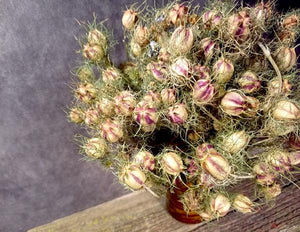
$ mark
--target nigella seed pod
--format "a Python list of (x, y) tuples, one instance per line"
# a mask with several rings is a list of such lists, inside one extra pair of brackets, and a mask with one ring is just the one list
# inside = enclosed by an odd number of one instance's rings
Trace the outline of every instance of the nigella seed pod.
[(137, 57), (141, 56), (143, 51), (141, 46), (136, 42), (135, 41), (133, 38), (130, 43), (130, 48), (133, 55)]
[(85, 44), (82, 51), (85, 58), (94, 62), (98, 62), (102, 60), (100, 59), (103, 59), (105, 55), (105, 51), (104, 51), (102, 46), (98, 44)]
[(135, 42), (136, 42), (142, 47), (146, 46), (149, 42), (149, 36), (150, 36), (148, 28), (144, 26), (140, 25), (138, 25), (135, 30), (134, 34), (134, 38)]
[(114, 113), (114, 103), (108, 99), (106, 98), (102, 98), (98, 103), (97, 101), (96, 107), (100, 112), (107, 116), (112, 116)]
[(259, 90), (261, 85), (259, 80), (258, 79), (257, 75), (253, 72), (252, 71), (248, 71), (244, 73), (243, 73), (241, 77), (238, 81), (238, 83), (243, 91), (246, 93), (251, 93), (255, 91)]
[(250, 140), (250, 136), (243, 130), (242, 131), (238, 131), (228, 136), (226, 136), (223, 142), (223, 147), (224, 149), (232, 154), (238, 153), (239, 152), (245, 148)]
[(106, 141), (100, 138), (90, 138), (92, 139), (88, 139), (86, 143), (83, 147), (83, 148), (85, 152), (89, 157), (98, 159), (104, 157), (107, 151), (107, 146)]
[(196, 78), (197, 79), (201, 79), (210, 80), (210, 71), (209, 67), (206, 66), (196, 65), (191, 68), (192, 69), (191, 72), (192, 76)]
[(254, 210), (254, 204), (249, 198), (242, 194), (239, 194), (234, 198), (233, 203), (233, 207), (238, 211), (244, 214), (253, 212)]
[(143, 101), (144, 101), (154, 104), (155, 106), (159, 106), (160, 105), (162, 100), (161, 101), (161, 97), (159, 93), (153, 91), (149, 91), (149, 93), (148, 91), (144, 97), (143, 96)]
[(210, 200), (210, 210), (218, 217), (222, 217), (226, 215), (229, 212), (231, 204), (230, 203), (229, 199), (225, 196), (224, 195), (219, 193)]
[(204, 54), (206, 59), (209, 59), (213, 55), (216, 45), (216, 43), (210, 38), (209, 37), (202, 39), (200, 42), (200, 46)]
[(174, 89), (166, 89), (166, 88), (161, 91), (161, 98), (163, 103), (167, 105), (172, 104), (176, 102), (176, 90)]
[(159, 63), (154, 62), (147, 64), (147, 69), (152, 75), (155, 79), (161, 82), (167, 80), (167, 70), (166, 66), (163, 65)]
[(135, 23), (136, 22), (138, 17), (137, 18), (137, 14), (133, 9), (129, 9), (125, 11), (122, 18), (122, 23), (125, 28), (129, 30), (130, 30), (134, 27)]
[(204, 169), (215, 178), (219, 180), (224, 180), (227, 178), (231, 171), (231, 168), (228, 162), (222, 155), (218, 153), (214, 153), (210, 152), (201, 162), (201, 164), (203, 168)]
[(83, 122), (84, 120), (84, 114), (82, 110), (78, 108), (74, 108), (70, 110), (69, 116), (70, 120), (74, 123), (77, 123), (78, 124)]
[(209, 174), (204, 171), (200, 174), (199, 182), (201, 186), (202, 185), (206, 187), (207, 188), (213, 188), (215, 185), (215, 180), (212, 175)]
[(215, 89), (213, 85), (209, 80), (203, 80), (199, 79), (195, 84), (193, 90), (193, 99), (195, 100), (196, 104), (204, 104), (210, 102), (213, 98), (215, 93)]
[(176, 77), (180, 78), (180, 80), (183, 80), (187, 78), (189, 73), (190, 65), (190, 64), (189, 60), (183, 57), (180, 57), (175, 60), (175, 61), (171, 66), (171, 73)]
[(270, 185), (274, 183), (275, 177), (275, 176), (271, 171), (267, 164), (260, 162), (262, 163), (258, 163), (253, 167), (253, 171), (256, 176), (256, 182), (261, 185)]
[(246, 112), (248, 116), (252, 116), (252, 117), (256, 115), (256, 114), (259, 109), (260, 104), (259, 100), (253, 97), (247, 96), (246, 95), (247, 107), (248, 107), (247, 112)]
[(273, 199), (277, 197), (281, 192), (281, 188), (279, 184), (275, 183), (271, 186), (267, 186), (262, 189), (263, 193), (265, 194), (265, 198), (268, 199)]
[(282, 92), (282, 93), (287, 94), (291, 91), (292, 86), (289, 83), (287, 79), (284, 79), (282, 83), (281, 90), (280, 87), (280, 83), (281, 81), (276, 78), (277, 79), (274, 79), (268, 83), (268, 92), (271, 96), (276, 95)]
[(180, 54), (184, 54), (189, 52), (191, 49), (193, 45), (194, 39), (193, 32), (191, 28), (186, 28), (182, 26), (180, 26), (174, 31), (170, 39), (170, 43), (169, 41), (170, 47), (170, 53)]
[(278, 67), (282, 72), (287, 72), (291, 70), (296, 63), (297, 59), (295, 48), (284, 47), (280, 47), (275, 53), (275, 60)]
[(129, 91), (123, 91), (119, 93), (114, 99), (115, 110), (116, 114), (121, 114), (125, 116), (130, 116), (132, 113), (135, 107), (136, 103), (135, 98), (131, 92)]
[(247, 110), (247, 98), (240, 94), (236, 92), (228, 92), (230, 93), (226, 93), (224, 97), (222, 98), (221, 103), (221, 107), (224, 112), (228, 114), (233, 116), (237, 116), (243, 113)]
[(213, 145), (206, 143), (204, 143), (202, 144), (196, 148), (196, 156), (200, 159), (205, 159), (208, 155), (213, 154), (214, 154), (218, 155), (219, 153), (214, 149)]
[(250, 33), (250, 27), (249, 29), (250, 22), (250, 18), (247, 12), (243, 11), (242, 11), (238, 13), (230, 16), (228, 19), (228, 32), (230, 36), (236, 39), (240, 42), (244, 41), (249, 37)]
[(266, 158), (269, 163), (276, 171), (281, 172), (289, 171), (291, 167), (290, 168), (291, 162), (291, 161), (288, 154), (285, 152), (278, 150), (277, 150), (269, 153)]
[(100, 125), (100, 132), (101, 136), (107, 140), (109, 142), (114, 143), (120, 140), (123, 136), (123, 131), (121, 126), (119, 122), (118, 121), (114, 121), (110, 119), (107, 119), (105, 122)]
[(294, 103), (287, 100), (282, 100), (278, 102), (273, 109), (273, 117), (275, 120), (288, 121), (299, 120), (300, 118), (300, 108)]
[(214, 77), (217, 83), (225, 83), (229, 82), (234, 72), (234, 67), (231, 61), (227, 59), (222, 58), (218, 60), (213, 67), (214, 73)]
[(213, 28), (219, 25), (220, 25), (221, 21), (221, 16), (215, 11), (211, 11), (209, 10), (205, 12), (202, 16), (202, 20), (205, 25), (206, 28), (208, 29)]
[(98, 111), (99, 110), (97, 110), (93, 108), (89, 108), (89, 109), (85, 111), (85, 117), (84, 121), (87, 126), (91, 126), (96, 125), (99, 119), (100, 115)]
[(132, 189), (134, 190), (138, 190), (142, 188), (144, 185), (146, 181), (146, 176), (144, 172), (135, 164), (129, 164), (129, 165), (124, 167), (122, 171), (121, 170), (120, 179), (121, 181)]
[(81, 83), (78, 87), (76, 91), (75, 91), (77, 98), (84, 102), (85, 103), (89, 104), (93, 100), (96, 98), (97, 94), (97, 90), (92, 84), (88, 83)]
[(175, 25), (177, 26), (184, 23), (184, 20), (186, 16), (188, 13), (188, 7), (183, 4), (176, 4), (169, 12), (168, 17), (169, 15), (169, 20)]
[(134, 157), (134, 158), (133, 162), (140, 166), (142, 168), (149, 171), (153, 171), (155, 167), (155, 160), (154, 155), (147, 151), (139, 151)]
[(262, 2), (255, 6), (254, 11), (254, 15), (255, 19), (261, 22), (262, 22), (269, 19), (272, 15), (272, 10), (270, 2), (265, 3), (263, 2)]
[(168, 153), (164, 153), (161, 158), (161, 166), (164, 172), (171, 175), (178, 176), (183, 170), (184, 169), (183, 162), (180, 156), (174, 152), (166, 152)]
[(168, 108), (168, 112), (167, 114), (169, 118), (172, 123), (177, 124), (179, 125), (184, 123), (187, 119), (188, 117), (188, 113), (185, 104), (177, 104), (173, 106)]
[(202, 217), (201, 218), (208, 222), (209, 221), (213, 220), (215, 218), (211, 211), (208, 209), (206, 209), (202, 211), (198, 214)]
[(292, 151), (289, 155), (290, 160), (290, 164), (295, 166), (296, 165), (300, 164), (300, 150), (297, 151), (293, 152)]
[(121, 78), (121, 74), (120, 74), (119, 70), (113, 67), (108, 67), (108, 68), (102, 71), (102, 78), (103, 82), (107, 83), (111, 83)]
[(77, 76), (80, 80), (84, 82), (90, 80), (91, 80), (94, 75), (94, 73), (91, 67), (87, 65), (83, 65), (85, 66), (80, 67), (77, 72)]
[(151, 102), (142, 101), (138, 103), (134, 111), (134, 117), (137, 122), (145, 132), (150, 132), (154, 130), (156, 126), (156, 124), (158, 120), (158, 116), (157, 109)]
[(101, 33), (98, 29), (94, 29), (90, 31), (89, 31), (88, 35), (87, 40), (89, 44), (98, 44), (104, 47), (108, 46), (107, 45), (107, 41), (106, 38), (102, 32)]
[(279, 35), (279, 37), (282, 42), (283, 43), (288, 45), (289, 44), (293, 43), (295, 40), (295, 32), (290, 30), (283, 30)]
[(285, 17), (282, 23), (282, 27), (285, 29), (292, 29), (296, 28), (299, 23), (299, 18), (298, 16), (294, 14), (294, 15), (287, 16), (286, 19)]

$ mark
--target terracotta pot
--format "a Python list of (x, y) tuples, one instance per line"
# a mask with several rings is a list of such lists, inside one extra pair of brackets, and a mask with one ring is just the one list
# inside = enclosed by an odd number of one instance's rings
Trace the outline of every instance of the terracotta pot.
[(177, 220), (184, 223), (193, 224), (199, 223), (203, 221), (200, 215), (195, 212), (191, 211), (188, 215), (187, 213), (184, 209), (184, 208), (183, 204), (178, 200), (180, 200), (180, 196), (187, 190), (186, 186), (179, 182), (180, 183), (176, 183), (177, 188), (174, 188), (172, 193), (170, 190), (168, 190), (166, 196), (167, 209), (171, 216)]

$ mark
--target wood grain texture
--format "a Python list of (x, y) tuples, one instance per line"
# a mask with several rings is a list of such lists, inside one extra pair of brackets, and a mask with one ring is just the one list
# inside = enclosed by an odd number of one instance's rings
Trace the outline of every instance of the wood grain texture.
[[(225, 217), (207, 224), (203, 223), (193, 225), (189, 225), (178, 222), (170, 216), (165, 208), (165, 199), (157, 199), (146, 192), (135, 192), (114, 200), (55, 221), (51, 223), (29, 230), (29, 232), (120, 232), (157, 232), (161, 231), (166, 232), (225, 232), (300, 232), (300, 191), (294, 184), (287, 184), (283, 189), (282, 194), (277, 197), (276, 204), (272, 207), (265, 205), (258, 212), (245, 215), (232, 211)], [(240, 187), (245, 192), (252, 188), (251, 184), (247, 183)], [(300, 183), (300, 177), (296, 183)]]

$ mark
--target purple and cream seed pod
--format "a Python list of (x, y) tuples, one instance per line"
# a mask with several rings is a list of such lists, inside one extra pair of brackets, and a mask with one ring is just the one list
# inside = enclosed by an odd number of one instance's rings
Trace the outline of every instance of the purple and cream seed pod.
[(254, 72), (250, 71), (246, 71), (246, 72), (242, 74), (242, 75), (238, 81), (238, 83), (242, 90), (246, 93), (251, 93), (260, 89), (261, 85), (261, 84), (257, 76)]
[(230, 202), (228, 198), (222, 194), (218, 193), (217, 195), (213, 197), (210, 201), (210, 210), (218, 217), (222, 217), (226, 215), (229, 211), (231, 206)]
[(130, 30), (134, 27), (135, 23), (137, 20), (137, 14), (133, 9), (129, 9), (125, 11), (122, 17), (122, 23), (125, 28), (129, 30)]
[(219, 25), (220, 25), (221, 21), (221, 16), (215, 11), (214, 11), (209, 10), (205, 12), (202, 16), (202, 20), (205, 25), (208, 29), (212, 27), (213, 28)]
[(104, 157), (107, 151), (107, 146), (106, 141), (101, 138), (91, 138), (90, 140), (89, 138), (83, 147), (84, 150), (87, 155), (92, 158), (96, 158), (96, 159)]
[(81, 83), (78, 87), (76, 91), (75, 91), (77, 98), (85, 103), (89, 104), (93, 100), (96, 98), (97, 94), (97, 90), (92, 84), (88, 83)]
[(159, 117), (158, 118), (157, 108), (150, 102), (142, 101), (138, 103), (134, 111), (134, 117), (137, 122), (145, 132), (150, 132), (154, 130)]
[(201, 79), (197, 81), (194, 86), (192, 96), (193, 94), (193, 99), (195, 100), (196, 104), (204, 104), (210, 102), (213, 98), (215, 93), (215, 89), (212, 83), (208, 80), (201, 80)]
[(229, 175), (231, 171), (231, 168), (227, 160), (219, 153), (209, 153), (201, 162), (202, 168), (205, 170), (215, 178), (219, 180), (225, 180)]
[(210, 210), (211, 209), (204, 209), (203, 211), (199, 212), (199, 214), (201, 217), (203, 219), (208, 222), (209, 221), (213, 220), (214, 218), (215, 220), (215, 217)]
[(191, 68), (191, 72), (192, 76), (196, 78), (197, 80), (200, 79), (210, 80), (210, 71), (209, 67), (206, 66), (196, 65)]
[(199, 180), (199, 184), (206, 187), (207, 188), (211, 188), (215, 187), (215, 180), (212, 175), (211, 175), (205, 171), (203, 171), (200, 175)]
[(110, 67), (102, 71), (102, 78), (103, 82), (108, 83), (114, 82), (115, 81), (121, 78), (121, 75), (119, 71), (114, 67)]
[(185, 104), (177, 104), (168, 108), (168, 112), (167, 114), (171, 122), (175, 124), (183, 124), (188, 118), (188, 113)]
[(161, 91), (161, 98), (163, 103), (167, 105), (172, 104), (176, 102), (176, 90), (174, 89), (169, 88), (169, 89), (166, 88)]
[(89, 32), (87, 38), (88, 43), (91, 44), (98, 44), (104, 47), (108, 46), (107, 45), (107, 41), (106, 38), (102, 32), (101, 33), (98, 29), (94, 29), (90, 31)]
[(171, 53), (180, 54), (185, 54), (189, 52), (193, 46), (194, 41), (194, 37), (193, 32), (191, 28), (186, 28), (182, 26), (179, 26), (173, 33), (171, 36), (169, 44), (170, 44), (170, 48), (169, 52)]
[(300, 164), (300, 150), (297, 151), (289, 153), (290, 164), (294, 166)]
[(254, 206), (255, 206), (253, 202), (246, 196), (242, 194), (237, 194), (239, 195), (236, 195), (233, 201), (233, 205), (234, 209), (235, 209), (240, 212), (244, 214), (253, 212), (254, 210)]
[(183, 4), (177, 4), (169, 11), (168, 15), (169, 19), (173, 24), (177, 26), (184, 23), (184, 20), (188, 13), (188, 7)]
[(225, 83), (229, 82), (234, 72), (234, 67), (231, 61), (227, 59), (221, 58), (214, 64), (213, 68), (214, 74), (214, 79), (215, 79), (217, 83)]
[(205, 38), (200, 41), (200, 46), (203, 52), (206, 59), (208, 59), (213, 55), (216, 45), (216, 43), (209, 37)]
[(78, 124), (83, 122), (84, 120), (84, 112), (79, 108), (75, 108), (71, 109), (69, 115), (69, 119), (72, 121), (70, 122), (76, 123)]
[(144, 96), (142, 100), (148, 102), (152, 103), (156, 106), (159, 106), (160, 105), (162, 100), (160, 94), (157, 92), (152, 91), (148, 91), (145, 96)]
[(114, 99), (115, 110), (116, 114), (120, 114), (126, 116), (130, 116), (135, 108), (136, 102), (134, 95), (129, 91), (123, 91), (119, 93)]
[(118, 121), (114, 121), (110, 119), (107, 119), (105, 122), (100, 125), (100, 132), (101, 136), (107, 140), (109, 142), (114, 143), (120, 140), (123, 136), (123, 131), (121, 125)]
[(253, 167), (253, 171), (256, 176), (256, 182), (261, 185), (270, 185), (274, 183), (275, 179), (275, 174), (270, 170), (269, 166), (265, 163), (261, 162), (262, 163), (258, 163)]
[(228, 114), (233, 116), (237, 116), (243, 113), (247, 110), (247, 98), (244, 96), (236, 92), (234, 92), (232, 91), (225, 94), (221, 101), (221, 107), (224, 112)]
[(204, 143), (200, 145), (196, 148), (196, 156), (200, 159), (204, 159), (210, 154), (218, 154), (218, 152), (214, 149), (213, 145), (206, 143)]
[(282, 100), (278, 102), (273, 109), (273, 118), (276, 120), (284, 121), (288, 121), (299, 120), (300, 118), (300, 108), (294, 103), (287, 100)]
[(187, 78), (189, 73), (190, 65), (190, 64), (189, 60), (183, 57), (180, 57), (176, 59), (174, 63), (170, 65), (171, 72), (174, 76), (179, 77), (181, 80), (183, 76), (184, 77), (183, 79)]
[(157, 80), (161, 82), (167, 80), (167, 70), (166, 66), (160, 63), (152, 62), (147, 65), (147, 69), (150, 74)]
[(134, 190), (137, 190), (142, 189), (146, 181), (146, 176), (144, 172), (135, 164), (130, 164), (126, 166), (125, 166), (121, 172), (120, 176), (120, 180), (129, 187)]
[(114, 113), (114, 103), (108, 99), (107, 98), (103, 98), (101, 99), (97, 102), (96, 107), (101, 113), (107, 116), (112, 116)]
[(262, 191), (265, 195), (266, 199), (271, 199), (275, 198), (279, 195), (281, 194), (281, 188), (279, 184), (275, 183), (271, 186), (267, 186), (262, 189)]
[(87, 126), (91, 126), (96, 125), (99, 119), (100, 115), (99, 111), (98, 110), (93, 108), (90, 108), (85, 111), (85, 117), (84, 121)]
[(184, 169), (183, 162), (180, 156), (174, 152), (166, 152), (168, 153), (164, 153), (161, 158), (161, 166), (164, 172), (171, 175), (178, 176), (183, 170)]
[(153, 171), (155, 167), (155, 159), (153, 154), (147, 151), (139, 151), (134, 157), (134, 158), (133, 162), (137, 164), (142, 168), (149, 171)]
[(246, 96), (247, 106), (248, 108), (246, 114), (251, 117), (252, 115), (252, 117), (256, 115), (258, 110), (259, 110), (260, 104), (259, 100), (258, 99), (254, 97)]
[(83, 82), (91, 80), (94, 76), (94, 74), (93, 70), (90, 66), (86, 65), (85, 65), (81, 67), (80, 67), (77, 72), (77, 77)]
[(284, 47), (280, 47), (275, 53), (275, 60), (278, 67), (282, 72), (287, 72), (291, 70), (296, 63), (297, 62), (297, 58), (295, 50), (295, 48)]
[(267, 158), (266, 158), (270, 165), (278, 172), (282, 172), (289, 171), (291, 168), (291, 158), (290, 160), (289, 154), (279, 150), (275, 150), (277, 151), (270, 152), (267, 156)]
[(102, 46), (98, 44), (85, 44), (83, 47), (82, 53), (85, 58), (94, 62), (99, 62), (105, 55), (105, 51), (104, 51)]
[(244, 41), (248, 38), (250, 34), (250, 27), (249, 29), (250, 22), (250, 18), (247, 12), (246, 11), (242, 11), (238, 13), (230, 16), (228, 19), (228, 32), (230, 36), (238, 40), (239, 42)]

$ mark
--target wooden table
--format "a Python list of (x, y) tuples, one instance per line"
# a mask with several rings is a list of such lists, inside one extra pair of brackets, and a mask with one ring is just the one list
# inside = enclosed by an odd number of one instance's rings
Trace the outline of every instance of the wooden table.
[[(288, 184), (284, 186), (282, 193), (277, 197), (276, 204), (272, 207), (266, 205), (262, 207), (260, 211), (255, 213), (245, 215), (232, 211), (224, 217), (216, 221), (191, 225), (181, 223), (173, 219), (167, 212), (165, 208), (165, 199), (157, 199), (146, 192), (135, 192), (105, 203), (57, 220), (45, 225), (29, 230), (29, 232), (135, 232), (139, 231), (146, 232), (188, 232), (192, 231), (211, 232), (276, 232), (300, 232), (300, 191), (294, 184)], [(247, 191), (250, 186), (245, 185), (243, 190)], [(299, 185), (300, 181), (296, 181)]]

